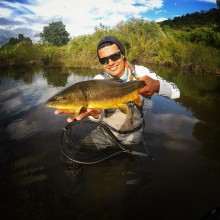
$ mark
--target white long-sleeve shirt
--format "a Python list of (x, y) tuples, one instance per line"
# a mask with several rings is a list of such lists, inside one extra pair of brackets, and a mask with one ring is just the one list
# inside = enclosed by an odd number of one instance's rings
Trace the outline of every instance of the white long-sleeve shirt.
[[(135, 65), (135, 71), (138, 77), (148, 76), (156, 80), (159, 80), (160, 84), (160, 87), (158, 95), (164, 96), (169, 98), (172, 99), (176, 99), (180, 97), (180, 92), (176, 85), (174, 83), (166, 81), (166, 80), (160, 77), (155, 73), (146, 67), (137, 65)], [(125, 81), (129, 81), (130, 75), (131, 75), (131, 71), (129, 69), (125, 69), (125, 74), (120, 78)], [(99, 74), (95, 76), (94, 79), (104, 79), (109, 78), (108, 74)]]
[[(128, 105), (129, 109), (128, 114), (123, 114), (120, 110), (116, 109), (112, 109), (102, 110), (99, 118), (95, 119), (91, 116), (88, 117), (92, 120), (97, 121), (103, 120), (106, 123), (113, 129), (113, 133), (122, 141), (126, 144), (132, 144), (140, 142), (142, 137), (143, 127), (141, 127), (143, 123), (143, 116), (141, 111), (134, 105)], [(149, 69), (143, 66), (135, 65), (135, 72), (138, 77), (148, 76), (160, 82), (160, 87), (159, 91), (157, 95), (164, 96), (171, 99), (175, 99), (180, 97), (180, 91), (174, 83), (166, 81), (160, 77), (155, 73)], [(131, 71), (126, 67), (124, 75), (120, 78), (124, 81), (130, 81)], [(112, 77), (108, 73), (104, 72), (95, 76), (94, 79), (108, 79)], [(126, 131), (131, 131), (130, 133)]]

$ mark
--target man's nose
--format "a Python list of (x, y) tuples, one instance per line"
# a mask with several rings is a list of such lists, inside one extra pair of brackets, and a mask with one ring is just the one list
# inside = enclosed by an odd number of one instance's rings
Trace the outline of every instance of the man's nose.
[(109, 65), (113, 65), (114, 64), (114, 60), (113, 62), (110, 58), (109, 61)]

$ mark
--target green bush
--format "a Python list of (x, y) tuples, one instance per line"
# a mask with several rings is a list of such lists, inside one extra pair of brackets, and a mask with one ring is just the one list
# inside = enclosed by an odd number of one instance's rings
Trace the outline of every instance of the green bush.
[(100, 39), (106, 35), (113, 35), (119, 38), (125, 46), (127, 59), (133, 63), (145, 65), (155, 64), (160, 66), (179, 67), (186, 69), (201, 71), (219, 72), (220, 64), (220, 56), (219, 52), (220, 38), (220, 33), (216, 31), (216, 24), (209, 27), (199, 27), (195, 28), (189, 27), (185, 27), (181, 30), (171, 28), (169, 25), (164, 25), (163, 30), (158, 23), (147, 21), (143, 19), (132, 18), (126, 22), (121, 22), (117, 24), (112, 28), (106, 26), (101, 24), (95, 30), (93, 34), (83, 35), (74, 38), (70, 40), (69, 44), (62, 47), (37, 44), (33, 44), (27, 41), (23, 41), (9, 47), (4, 47), (0, 49), (0, 65), (11, 64), (27, 63), (31, 61), (36, 61), (45, 66), (52, 67), (62, 67), (91, 68), (98, 69), (102, 68), (97, 58), (96, 47)]

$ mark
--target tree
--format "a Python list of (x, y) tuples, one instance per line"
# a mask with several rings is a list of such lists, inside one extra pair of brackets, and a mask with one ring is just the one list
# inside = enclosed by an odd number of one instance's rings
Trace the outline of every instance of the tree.
[(48, 43), (53, 45), (60, 46), (66, 45), (70, 40), (69, 35), (70, 35), (65, 29), (65, 25), (60, 21), (56, 22), (49, 23), (49, 26), (45, 26), (42, 33), (40, 33), (40, 36), (42, 40), (44, 43)]
[(216, 3), (219, 9), (220, 9), (220, 0), (216, 0)]
[(32, 40), (28, 37), (26, 37), (22, 34), (18, 34), (18, 38), (11, 37), (8, 42), (1, 47), (3, 49), (10, 48), (22, 42), (26, 42), (28, 44), (32, 45)]

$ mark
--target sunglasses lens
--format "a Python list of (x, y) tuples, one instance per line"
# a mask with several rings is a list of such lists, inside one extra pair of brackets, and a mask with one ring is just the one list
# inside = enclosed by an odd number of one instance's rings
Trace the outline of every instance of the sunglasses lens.
[(114, 61), (118, 60), (121, 56), (120, 52), (118, 52), (114, 54), (109, 57), (112, 61)]
[(99, 59), (99, 60), (102, 65), (104, 65), (108, 64), (108, 58), (106, 57), (102, 58)]
[(103, 65), (105, 65), (109, 63), (109, 59), (113, 60), (111, 61), (115, 61), (119, 59), (120, 59), (121, 55), (120, 51), (118, 52), (117, 52), (107, 57), (99, 58), (100, 63)]

